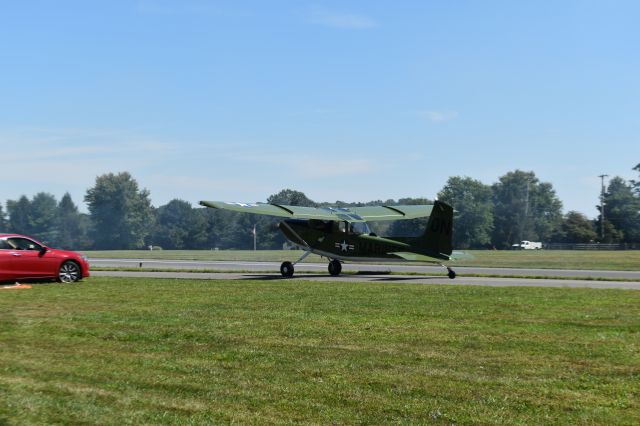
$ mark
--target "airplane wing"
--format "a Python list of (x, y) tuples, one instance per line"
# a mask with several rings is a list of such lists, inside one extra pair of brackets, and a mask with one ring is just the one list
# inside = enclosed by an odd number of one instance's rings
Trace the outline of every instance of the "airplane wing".
[(217, 201), (200, 201), (200, 205), (207, 207), (232, 211), (298, 219), (311, 219), (356, 222), (400, 220), (412, 219), (430, 216), (433, 205), (380, 206), (342, 208), (334, 207), (322, 207), (318, 208), (260, 203), (233, 203)]
[(200, 201), (200, 205), (212, 208), (228, 210), (245, 213), (249, 213), (290, 218), (330, 220), (348, 220), (346, 219), (338, 219), (335, 213), (329, 210), (322, 209), (311, 207), (294, 206), (259, 203), (234, 203), (215, 201)]
[(365, 218), (366, 221), (378, 221), (401, 220), (413, 219), (430, 216), (433, 206), (431, 205), (401, 205), (397, 206), (376, 206), (356, 207), (348, 208), (359, 216)]

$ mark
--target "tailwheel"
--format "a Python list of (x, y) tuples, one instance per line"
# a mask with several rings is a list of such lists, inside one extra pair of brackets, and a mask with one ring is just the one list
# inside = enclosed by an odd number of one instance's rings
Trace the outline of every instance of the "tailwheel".
[(330, 274), (330, 275), (335, 276), (339, 275), (341, 273), (342, 267), (340, 261), (333, 259), (335, 260), (331, 260), (328, 266), (328, 270)]
[(448, 272), (448, 277), (451, 279), (455, 279), (456, 277), (456, 272), (449, 268), (447, 268)]
[(288, 278), (292, 277), (294, 273), (294, 267), (292, 263), (288, 261), (286, 261), (281, 264), (280, 271), (283, 277)]

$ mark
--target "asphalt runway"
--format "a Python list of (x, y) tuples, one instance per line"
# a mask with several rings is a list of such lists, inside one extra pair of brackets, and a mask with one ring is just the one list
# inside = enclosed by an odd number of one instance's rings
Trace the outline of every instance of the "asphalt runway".
[[(197, 270), (259, 272), (279, 272), (280, 262), (222, 261), (159, 260), (131, 259), (88, 259), (91, 265), (97, 267), (140, 268), (141, 270), (148, 269), (168, 269)], [(640, 271), (577, 270), (561, 269), (528, 269), (506, 268), (457, 267), (453, 263), (451, 266), (460, 276), (469, 275), (532, 276), (553, 277), (578, 277), (623, 279), (640, 281)], [(425, 275), (439, 275), (445, 272), (444, 268), (434, 265), (421, 265), (401, 263), (387, 264), (343, 263), (343, 271), (387, 273), (391, 272), (424, 274)], [(296, 276), (301, 272), (328, 272), (327, 263), (304, 263), (295, 264)]]
[[(91, 264), (96, 267), (137, 267), (140, 271), (92, 271), (92, 276), (140, 277), (190, 279), (261, 280), (270, 281), (295, 280), (390, 283), (495, 286), (518, 286), (617, 289), (629, 289), (640, 290), (640, 271), (594, 271), (498, 268), (478, 268), (462, 267), (454, 268), (459, 275), (453, 281), (446, 277), (444, 268), (436, 266), (350, 264), (343, 265), (343, 271), (359, 271), (358, 274), (345, 274), (335, 277), (320, 272), (328, 271), (326, 264), (304, 263), (296, 265), (296, 272), (293, 278), (284, 279), (279, 272), (280, 263), (272, 262), (215, 262), (105, 259), (91, 259)], [(541, 278), (537, 279), (516, 277), (524, 275), (560, 277), (626, 278), (635, 281), (612, 281), (602, 280)], [(465, 277), (465, 274), (493, 274), (506, 276), (501, 278), (487, 277)], [(421, 275), (389, 275), (390, 271), (397, 272), (413, 272)], [(216, 270), (221, 272), (182, 272), (178, 269), (198, 270)], [(155, 272), (148, 269), (177, 269), (172, 272)]]

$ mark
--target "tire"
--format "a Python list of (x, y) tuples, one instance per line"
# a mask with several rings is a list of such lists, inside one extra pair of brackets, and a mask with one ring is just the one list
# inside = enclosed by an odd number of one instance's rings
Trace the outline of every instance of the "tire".
[(329, 263), (328, 268), (329, 273), (333, 276), (337, 276), (341, 273), (342, 267), (340, 261), (334, 259)]
[(292, 263), (287, 261), (286, 261), (281, 264), (280, 271), (283, 277), (288, 278), (292, 277), (294, 273), (294, 268)]
[(449, 270), (448, 272), (448, 276), (450, 279), (454, 279), (456, 278), (456, 274), (453, 270)]
[(73, 261), (66, 261), (60, 266), (59, 270), (57, 280), (62, 283), (71, 283), (79, 281), (82, 277), (82, 273), (79, 264)]

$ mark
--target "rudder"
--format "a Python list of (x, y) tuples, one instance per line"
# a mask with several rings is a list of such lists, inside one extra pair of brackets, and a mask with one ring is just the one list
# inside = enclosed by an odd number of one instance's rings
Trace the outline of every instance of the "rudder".
[(431, 252), (448, 256), (452, 253), (452, 236), (453, 214), (453, 208), (449, 205), (440, 201), (435, 201), (432, 212), (429, 218), (425, 232), (421, 239), (422, 247)]

